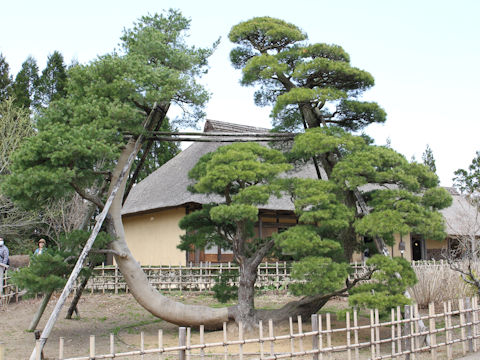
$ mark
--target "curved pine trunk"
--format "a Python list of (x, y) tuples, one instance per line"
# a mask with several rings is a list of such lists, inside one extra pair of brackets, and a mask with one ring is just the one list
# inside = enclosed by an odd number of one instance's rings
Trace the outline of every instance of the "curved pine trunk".
[[(191, 305), (186, 305), (164, 296), (149, 284), (148, 280), (140, 265), (133, 257), (126, 243), (124, 229), (121, 218), (122, 200), (126, 182), (126, 177), (115, 198), (110, 209), (108, 223), (109, 232), (113, 235), (115, 239), (109, 246), (123, 256), (115, 255), (115, 259), (121, 272), (125, 279), (130, 291), (138, 303), (148, 311), (154, 315), (166, 321), (183, 326), (195, 326), (204, 325), (208, 328), (220, 328), (224, 322), (228, 322), (231, 319), (228, 308), (220, 308), (216, 309), (205, 306)], [(121, 170), (126, 163), (129, 155), (133, 150), (134, 144), (132, 139), (125, 147), (114, 171), (111, 183), (115, 184)]]
[(287, 320), (291, 317), (301, 316), (305, 319), (309, 319), (311, 315), (316, 313), (334, 296), (339, 294), (329, 294), (325, 295), (308, 296), (296, 301), (289, 302), (279, 309), (267, 310), (256, 310), (256, 319), (259, 320), (266, 321), (271, 319), (274, 322), (281, 322)]

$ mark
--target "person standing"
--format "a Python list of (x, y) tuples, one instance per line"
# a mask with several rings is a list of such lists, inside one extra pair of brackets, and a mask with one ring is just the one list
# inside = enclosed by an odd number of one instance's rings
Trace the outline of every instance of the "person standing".
[(4, 243), (4, 239), (0, 236), (0, 296), (3, 295), (4, 283), (4, 273), (7, 268), (8, 268), (9, 256), (9, 251), (7, 247)]
[(46, 242), (45, 239), (41, 238), (38, 243), (38, 248), (35, 250), (34, 255), (34, 256), (43, 254), (46, 250), (45, 246)]

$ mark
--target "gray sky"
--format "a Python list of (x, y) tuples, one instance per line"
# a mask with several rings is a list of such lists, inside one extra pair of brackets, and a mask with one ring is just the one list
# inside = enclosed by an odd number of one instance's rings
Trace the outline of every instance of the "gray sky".
[(480, 2), (473, 0), (446, 1), (442, 0), (393, 1), (383, 0), (344, 0), (254, 1), (248, 0), (232, 2), (224, 1), (163, 0), (71, 1), (63, 0), (25, 1), (4, 1), (0, 15), (0, 50), (6, 58), (12, 73), (16, 74), (28, 55), (35, 57), (41, 70), (45, 65), (47, 56), (55, 50), (61, 51), (68, 64), (73, 58), (84, 63), (113, 50), (118, 43), (123, 28), (130, 27), (140, 16), (176, 7), (192, 20), (190, 42), (199, 46), (207, 46), (222, 36), (221, 45), (210, 60), (210, 71), (202, 81), (213, 95), (206, 110), (207, 118), (263, 127), (270, 127), (269, 108), (257, 108), (253, 103), (253, 89), (239, 86), (240, 73), (231, 67), (228, 56), (232, 46), (227, 37), (230, 28), (239, 22), (257, 16), (270, 16), (280, 18), (301, 27), (309, 36), (309, 42), (335, 43), (342, 46), (350, 55), (352, 65), (368, 71), (375, 77), (376, 86), (365, 94), (364, 99), (377, 102), (388, 112), (387, 124), (371, 126), (367, 131), (380, 145), (390, 139), (392, 147), (410, 159), (413, 155), (419, 161), (428, 143), (432, 147), (442, 185), (450, 187), (454, 170), (468, 166), (480, 146), (478, 139), (480, 113), (474, 112), (479, 101), (480, 66)]

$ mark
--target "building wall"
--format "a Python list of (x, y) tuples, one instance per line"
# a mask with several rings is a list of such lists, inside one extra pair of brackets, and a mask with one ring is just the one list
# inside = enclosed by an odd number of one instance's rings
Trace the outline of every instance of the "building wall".
[(439, 260), (443, 258), (443, 252), (447, 250), (448, 248), (448, 241), (447, 239), (440, 241), (432, 240), (427, 238), (426, 243), (426, 247), (427, 251), (426, 258), (428, 260), (432, 259)]
[(140, 215), (124, 217), (123, 222), (125, 230), (126, 241), (135, 259), (142, 265), (156, 265), (169, 264), (173, 265), (186, 264), (186, 256), (185, 252), (180, 250), (176, 247), (180, 241), (180, 236), (185, 232), (178, 227), (179, 220), (185, 215), (185, 208), (179, 207)]

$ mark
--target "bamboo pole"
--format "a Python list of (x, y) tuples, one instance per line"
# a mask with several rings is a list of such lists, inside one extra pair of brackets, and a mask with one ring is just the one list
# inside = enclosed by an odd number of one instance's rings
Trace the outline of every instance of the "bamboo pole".
[(466, 337), (465, 324), (464, 300), (461, 297), (458, 301), (459, 303), (460, 321), (461, 331), (461, 335), (462, 349), (463, 355), (466, 355), (467, 351)]
[(477, 341), (478, 331), (478, 324), (477, 326), (478, 320), (478, 302), (477, 304), (478, 299), (475, 295), (472, 300), (472, 304), (473, 330), (473, 347), (474, 352), (477, 352), (478, 348)]
[[(300, 315), (297, 318), (298, 329), (298, 333), (300, 334), (304, 334), (303, 333), (302, 319)], [(299, 343), (300, 352), (302, 352), (304, 351), (303, 342), (303, 337), (301, 337), (300, 336)]]
[[(330, 349), (332, 345), (331, 338), (331, 322), (330, 313), (327, 313), (326, 316), (326, 322), (327, 340), (327, 347)], [(329, 350), (328, 355), (328, 359), (331, 360), (332, 358), (332, 352), (333, 351)]]
[(160, 329), (158, 331), (158, 347), (160, 351), (159, 354), (159, 360), (162, 360), (163, 358), (163, 331), (164, 330)]
[(273, 341), (274, 335), (273, 323), (272, 319), (269, 319), (269, 336), (271, 340), (270, 341), (270, 355), (273, 356), (274, 356), (274, 339)]
[[(205, 345), (204, 334), (204, 325), (200, 325), (200, 343), (203, 345)], [(200, 355), (201, 359), (204, 359), (205, 355), (204, 349), (203, 346), (200, 350)]]
[[(64, 358), (64, 337), (60, 337), (59, 340), (59, 360), (63, 360)], [(4, 360), (1, 357), (0, 355), (0, 360)]]
[(169, 136), (191, 136), (214, 137), (218, 136), (223, 137), (240, 137), (238, 136), (247, 137), (284, 137), (291, 138), (299, 134), (294, 133), (283, 133), (261, 132), (171, 132), (155, 131), (151, 131), (148, 135)]
[(472, 311), (471, 300), (468, 296), (465, 300), (466, 308), (466, 316), (467, 328), (468, 346), (468, 350), (471, 354), (474, 350), (473, 349), (472, 326)]
[(380, 328), (379, 313), (378, 309), (375, 309), (374, 314), (375, 312), (375, 330), (376, 348), (376, 356), (380, 357)]
[[(318, 314), (312, 314), (311, 316), (312, 332), (317, 332), (319, 331), (318, 322)], [(319, 335), (318, 333), (312, 335), (312, 350), (319, 350)], [(314, 352), (312, 359), (315, 360), (319, 360), (319, 355), (317, 351), (315, 354)]]
[(114, 358), (115, 354), (115, 337), (113, 333), (111, 333), (109, 338), (110, 340), (110, 355), (111, 353)]
[[(184, 347), (186, 344), (186, 328), (184, 327), (179, 327), (179, 347)], [(179, 360), (186, 360), (186, 352), (184, 348), (181, 348), (178, 353), (178, 356)]]
[(401, 318), (402, 320), (400, 306), (397, 306), (396, 310), (397, 318), (397, 344), (398, 352), (401, 353), (402, 351), (402, 342), (401, 338), (402, 334), (402, 329)]
[[(40, 342), (40, 351), (42, 350), (45, 344), (65, 302), (68, 296), (72, 290), (76, 280), (84, 264), (86, 257), (91, 249), (111, 206), (116, 195), (128, 171), (134, 160), (137, 153), (141, 147), (144, 138), (141, 134), (136, 141), (132, 152), (129, 156), (125, 165), (121, 171), (115, 185), (114, 185), (101, 213), (97, 216), (95, 225), (90, 236), (85, 245), (70, 276), (44, 329), (39, 340)], [(145, 125), (149, 124), (158, 110), (155, 103), (154, 108), (145, 121)], [(30, 360), (34, 360), (38, 351), (35, 347), (30, 357)]]
[[(356, 307), (353, 311), (353, 324), (355, 329), (354, 332), (354, 337), (355, 345), (358, 345), (359, 343), (358, 324), (358, 316)], [(359, 350), (358, 346), (355, 346), (355, 359), (358, 360), (359, 360)]]
[(372, 360), (376, 358), (375, 353), (375, 334), (374, 315), (374, 311), (372, 308), (370, 311), (370, 346), (371, 358)]
[(189, 326), (187, 329), (186, 348), (187, 346), (186, 353), (186, 360), (190, 360), (191, 358), (190, 345), (191, 347), (191, 329)]
[(95, 359), (96, 348), (95, 339), (95, 335), (90, 335), (90, 350), (89, 355), (91, 359)]
[(351, 360), (351, 343), (350, 324), (350, 312), (347, 311), (346, 314), (346, 333), (347, 351), (347, 360)]
[(261, 360), (264, 356), (264, 349), (263, 332), (263, 323), (261, 319), (259, 322), (259, 336), (260, 354), (260, 358)]
[(410, 330), (410, 343), (411, 357), (413, 360), (416, 358), (415, 351), (415, 341), (414, 320), (415, 316), (414, 313), (414, 309), (412, 305), (408, 305), (410, 309), (410, 316), (408, 320), (408, 322)]
[(214, 137), (209, 138), (201, 137), (182, 137), (174, 138), (176, 137), (158, 136), (150, 136), (146, 137), (146, 140), (150, 140), (172, 142), (184, 141), (193, 142), (214, 142), (219, 143), (254, 142), (267, 142), (288, 141), (292, 139), (287, 137), (278, 137), (280, 138), (266, 136), (260, 137), (245, 137), (240, 134), (237, 138), (233, 137), (232, 138)]
[(449, 317), (449, 308), (446, 302), (444, 302), (443, 305), (444, 312), (445, 332), (445, 340), (447, 356), (447, 360), (451, 360), (452, 358), (452, 349), (450, 341), (450, 333), (449, 328), (450, 330)]
[(225, 321), (223, 324), (223, 337), (224, 355), (224, 360), (228, 360), (228, 349), (227, 345), (228, 341), (227, 332), (227, 324)]
[(293, 327), (293, 324), (292, 317), (289, 317), (289, 326), (290, 344), (290, 348), (292, 355), (295, 351), (294, 346)]
[(395, 354), (396, 354), (395, 347), (395, 328), (396, 330), (395, 323), (396, 325), (395, 316), (395, 310), (393, 307), (391, 310), (391, 354), (392, 359), (396, 359), (397, 358)]
[(240, 340), (239, 347), (239, 360), (243, 360), (243, 335), (244, 337), (243, 330), (243, 323), (240, 321), (238, 325), (239, 329), (239, 342)]
[(430, 348), (431, 352), (432, 360), (436, 360), (437, 359), (436, 352), (436, 341), (435, 326), (436, 328), (435, 319), (435, 310), (434, 303), (430, 303), (429, 306), (429, 326), (430, 344)]
[[(403, 326), (404, 328), (404, 334), (405, 336), (404, 341), (404, 345), (405, 351), (407, 351), (411, 350), (411, 340), (412, 342), (411, 335), (411, 331), (410, 324), (408, 321), (411, 317), (410, 305), (405, 305), (404, 308), (404, 318), (406, 321)], [(410, 360), (411, 358), (411, 352), (410, 352), (406, 354), (405, 358), (406, 360)]]

